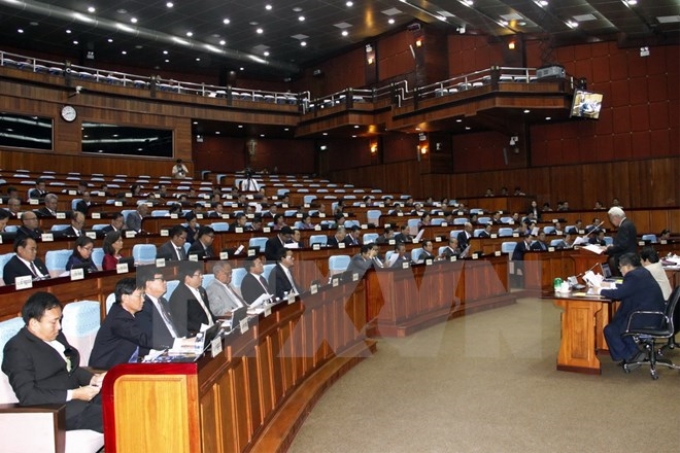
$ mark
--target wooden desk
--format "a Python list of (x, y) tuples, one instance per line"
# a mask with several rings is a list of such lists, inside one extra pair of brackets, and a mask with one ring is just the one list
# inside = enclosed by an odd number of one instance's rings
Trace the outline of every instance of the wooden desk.
[(615, 307), (611, 300), (598, 296), (586, 297), (576, 297), (570, 294), (562, 296), (558, 293), (554, 294), (554, 304), (564, 310), (561, 316), (561, 337), (560, 346), (557, 358), (557, 370), (591, 374), (601, 374), (601, 364), (597, 356), (597, 351), (607, 351), (608, 347), (604, 338), (603, 330), (611, 318)]
[(271, 316), (259, 318), (246, 334), (233, 334), (223, 340), (223, 352), (212, 359), (208, 353), (193, 363), (149, 364), (123, 364), (110, 369), (102, 388), (107, 452), (121, 453), (146, 451), (211, 453), (248, 451), (255, 452), (285, 451), (308, 412), (326, 388), (358, 362), (375, 350), (375, 342), (365, 339), (365, 286), (363, 282), (323, 288), (315, 295), (305, 294), (300, 302), (275, 306)]

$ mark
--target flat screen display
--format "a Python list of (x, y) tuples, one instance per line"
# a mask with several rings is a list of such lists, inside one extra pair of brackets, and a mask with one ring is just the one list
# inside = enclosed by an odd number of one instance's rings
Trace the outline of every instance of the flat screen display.
[(570, 116), (572, 117), (591, 119), (598, 119), (602, 105), (603, 95), (599, 93), (595, 93), (583, 90), (575, 90)]

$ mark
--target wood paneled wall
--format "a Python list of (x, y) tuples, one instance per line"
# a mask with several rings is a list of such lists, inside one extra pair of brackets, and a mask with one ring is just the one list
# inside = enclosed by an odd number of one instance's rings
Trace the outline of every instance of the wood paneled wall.
[(334, 180), (352, 183), (358, 186), (378, 187), (388, 192), (408, 193), (420, 198), (432, 195), (436, 199), (445, 196), (452, 197), (481, 196), (486, 188), (490, 187), (497, 191), (504, 185), (511, 189), (519, 185), (525, 193), (535, 195), (539, 203), (550, 202), (554, 208), (557, 201), (567, 200), (574, 209), (591, 209), (597, 199), (607, 204), (616, 196), (625, 207), (656, 207), (680, 205), (680, 185), (677, 178), (680, 173), (680, 156), (647, 160), (590, 163), (552, 167), (475, 172), (447, 175), (421, 175), (421, 163), (412, 161), (384, 164), (330, 172), (329, 176)]

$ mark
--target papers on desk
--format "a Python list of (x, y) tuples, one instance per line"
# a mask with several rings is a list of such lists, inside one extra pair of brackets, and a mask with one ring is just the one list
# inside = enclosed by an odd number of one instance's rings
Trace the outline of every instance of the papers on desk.
[(284, 244), (284, 248), (289, 249), (297, 249), (299, 248), (299, 244), (296, 242), (292, 242), (294, 243), (286, 243)]
[[(588, 238), (586, 237), (576, 237), (573, 243), (573, 246), (583, 245), (584, 244), (588, 244)], [(586, 248), (588, 247), (583, 247)]]
[(596, 274), (590, 270), (589, 270), (582, 277), (585, 282), (590, 286), (602, 286), (602, 281), (603, 283), (604, 278), (601, 274)]
[(592, 252), (598, 254), (602, 254), (606, 249), (607, 248), (597, 245), (593, 244), (589, 244), (584, 246), (581, 248)]
[(416, 242), (419, 242), (423, 236), (425, 230), (423, 227), (417, 234), (413, 240), (414, 244)]

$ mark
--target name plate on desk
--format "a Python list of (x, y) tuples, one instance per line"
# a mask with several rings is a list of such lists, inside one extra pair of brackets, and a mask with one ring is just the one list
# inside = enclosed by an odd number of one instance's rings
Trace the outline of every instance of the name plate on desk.
[(172, 214), (170, 214), (170, 218), (173, 219), (178, 219), (178, 214), (174, 213)]
[(667, 243), (667, 240), (660, 240), (660, 244), (663, 245), (667, 245), (668, 241)]
[(196, 218), (200, 220), (204, 219), (204, 215), (202, 214), (196, 214)]
[(402, 269), (408, 269), (409, 267), (409, 263), (407, 261), (403, 261), (405, 262), (402, 262)]
[(368, 229), (368, 225), (366, 224), (361, 224), (360, 228), (363, 230), (364, 230)]
[(270, 316), (272, 312), (271, 311), (271, 307), (267, 306), (266, 306), (263, 313), (265, 318)]
[(253, 198), (255, 197), (251, 194), (250, 194), (246, 196), (246, 199), (251, 200), (255, 199)]
[(256, 253), (254, 249), (248, 249), (247, 254), (248, 257), (252, 257), (256, 255)]
[(248, 219), (252, 219), (250, 220), (254, 219), (255, 215), (251, 213), (247, 214), (246, 213), (246, 218)]
[(394, 245), (396, 244), (396, 240), (394, 239), (389, 239), (388, 242), (389, 245)]
[(282, 203), (281, 205), (282, 209), (283, 207), (284, 209), (289, 207), (290, 206), (286, 203)]
[(165, 259), (163, 258), (159, 258), (155, 260), (156, 266), (157, 267), (165, 267), (166, 263)]
[(352, 280), (353, 282), (357, 282), (359, 279), (359, 274), (357, 273), (352, 273)]
[(336, 287), (339, 286), (339, 279), (337, 278), (333, 278), (332, 281), (332, 287)]
[(494, 256), (498, 257), (502, 255), (502, 252), (500, 251), (495, 251), (494, 254)]
[(347, 245), (343, 242), (339, 242), (341, 243), (338, 243), (338, 248), (340, 249), (344, 249), (346, 246)]
[(230, 218), (229, 214), (222, 214), (221, 217), (223, 219), (228, 219)]
[(0, 237), (0, 244), (3, 244), (3, 240), (1, 234)]
[(190, 254), (188, 257), (188, 261), (194, 262), (198, 262), (198, 255), (196, 254)]
[(308, 203), (306, 203), (302, 205), (304, 206), (302, 207), (306, 208), (310, 208), (310, 204)]
[(645, 246), (645, 241), (639, 241), (638, 244), (640, 246)]
[(116, 273), (119, 274), (128, 273), (129, 271), (128, 263), (118, 263), (116, 267)]
[(513, 233), (512, 236), (514, 238), (519, 238), (519, 233)]
[(312, 250), (320, 250), (320, 244), (318, 243), (316, 243), (312, 245)]
[(56, 218), (61, 220), (66, 219), (66, 214), (63, 212), (57, 212), (55, 216)]
[(160, 236), (163, 237), (168, 237), (169, 235), (169, 230), (167, 229), (161, 229), (160, 232)]
[(239, 324), (240, 330), (242, 334), (248, 331), (249, 329), (248, 318), (245, 318), (241, 320)]
[(320, 225), (315, 225), (314, 228), (315, 231), (321, 231), (322, 229)]
[(95, 212), (91, 214), (91, 218), (94, 219), (101, 219), (101, 213)]
[(29, 199), (29, 205), (39, 205), (39, 200), (37, 199)]
[(555, 252), (555, 247), (549, 247), (548, 250), (548, 252)]
[(294, 217), (298, 218), (302, 218), (303, 216), (303, 214), (301, 213), (296, 213), (296, 216)]
[(227, 252), (220, 252), (219, 256), (220, 260), (228, 260), (229, 258), (229, 253)]
[(123, 205), (124, 204), (120, 201), (115, 201), (114, 204), (114, 206), (118, 207), (122, 207)]
[(361, 203), (360, 202), (359, 207), (364, 208), (366, 208), (366, 204), (365, 203)]
[(390, 228), (393, 226), (389, 223), (387, 223), (383, 226), (386, 228)]
[(453, 255), (449, 257), (449, 261), (451, 262), (455, 262), (457, 261), (457, 257)]
[(91, 239), (95, 240), (97, 238), (96, 233), (92, 231), (87, 231), (89, 232), (85, 232), (85, 236)]
[(431, 266), (433, 264), (433, 260), (430, 258), (426, 259), (425, 262), (426, 266)]
[(404, 216), (403, 212), (398, 212), (396, 215), (399, 217), (403, 217)]
[(350, 217), (349, 216), (349, 214), (347, 213), (343, 213), (343, 216), (346, 218)]
[(579, 234), (581, 235), (585, 234), (585, 230), (581, 229), (580, 231), (579, 229)]
[(494, 239), (498, 238), (498, 235), (494, 233), (490, 235), (490, 238)]
[(474, 260), (478, 260), (480, 256), (481, 255), (477, 253), (473, 253), (472, 255), (472, 259)]
[(287, 296), (287, 304), (289, 305), (294, 303), (295, 301), (295, 294), (291, 293), (290, 292)]
[(263, 233), (270, 233), (271, 231), (271, 227), (263, 227)]
[(126, 232), (125, 230), (125, 238), (135, 238), (137, 233), (135, 231), (131, 230), (127, 230)]
[(442, 227), (448, 227), (448, 223), (447, 222), (443, 222), (439, 225)]
[(134, 195), (130, 192), (126, 192), (125, 195), (126, 198), (130, 198)]
[(243, 233), (243, 227), (236, 227), (235, 229), (235, 233)]
[(52, 233), (45, 233), (41, 234), (41, 241), (44, 242), (50, 242), (54, 241), (54, 237)]
[(85, 274), (84, 273), (84, 269), (80, 268), (76, 269), (71, 269), (70, 273), (70, 277), (71, 281), (81, 280), (84, 279)]
[(221, 336), (217, 335), (211, 342), (211, 355), (213, 358), (219, 356), (217, 355), (221, 354), (223, 350), (222, 345), (222, 340)]
[(438, 237), (435, 237), (435, 242), (442, 242), (442, 238), (440, 236), (436, 236)]
[(326, 214), (324, 213), (319, 213), (319, 217), (321, 218), (325, 218), (326, 216)]
[(310, 286), (310, 292), (313, 296), (314, 295), (318, 293), (318, 287), (317, 285), (314, 285)]
[(415, 237), (412, 241), (413, 244), (417, 244), (421, 241), (419, 239), (415, 239)]
[(15, 277), (15, 289), (18, 290), (28, 289), (33, 287), (32, 276), (31, 275), (27, 276)]
[(67, 194), (72, 196), (77, 195), (77, 191), (75, 190), (68, 190)]

